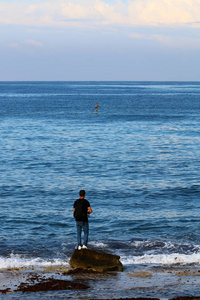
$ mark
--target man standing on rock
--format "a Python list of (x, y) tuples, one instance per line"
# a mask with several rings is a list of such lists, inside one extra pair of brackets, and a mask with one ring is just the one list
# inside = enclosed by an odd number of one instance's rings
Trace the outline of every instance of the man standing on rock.
[[(89, 231), (88, 214), (91, 214), (92, 212), (89, 201), (85, 199), (85, 190), (80, 190), (79, 195), (79, 199), (77, 199), (74, 203), (73, 211), (75, 219), (76, 219), (77, 233), (77, 238), (78, 250), (85, 249), (87, 249), (87, 247)], [(82, 247), (81, 239), (82, 229), (84, 233), (83, 243), (83, 245)]]

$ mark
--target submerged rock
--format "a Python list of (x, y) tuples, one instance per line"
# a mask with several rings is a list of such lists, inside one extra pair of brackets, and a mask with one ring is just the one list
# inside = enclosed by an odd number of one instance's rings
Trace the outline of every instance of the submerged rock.
[(95, 250), (85, 249), (79, 250), (75, 249), (73, 253), (69, 262), (72, 267), (77, 268), (87, 269), (91, 269), (98, 272), (115, 271), (121, 271), (123, 270), (123, 266), (119, 259), (120, 259), (120, 256), (109, 254), (104, 252), (100, 252)]
[(79, 289), (77, 290), (83, 289), (87, 289), (91, 287), (81, 283), (77, 283), (70, 281), (50, 278), (48, 279), (43, 279), (39, 282), (33, 285), (26, 283), (21, 283), (16, 291), (19, 291), (24, 293), (27, 292), (36, 292), (49, 291), (60, 290), (64, 290)]

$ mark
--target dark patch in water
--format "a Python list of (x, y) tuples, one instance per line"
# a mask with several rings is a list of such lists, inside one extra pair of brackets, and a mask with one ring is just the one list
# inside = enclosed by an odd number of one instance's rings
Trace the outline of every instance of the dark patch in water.
[(76, 283), (71, 281), (56, 279), (51, 278), (49, 279), (41, 279), (41, 281), (33, 285), (30, 285), (26, 283), (21, 283), (17, 289), (16, 291), (25, 293), (26, 292), (38, 292), (47, 291), (64, 290), (68, 290), (75, 289), (79, 290), (91, 288), (89, 286), (81, 283)]

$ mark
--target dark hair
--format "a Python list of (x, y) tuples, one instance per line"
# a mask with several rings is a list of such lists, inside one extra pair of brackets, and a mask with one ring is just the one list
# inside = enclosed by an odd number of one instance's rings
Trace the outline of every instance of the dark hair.
[(79, 195), (81, 196), (79, 197), (84, 197), (85, 195), (85, 190), (80, 190)]

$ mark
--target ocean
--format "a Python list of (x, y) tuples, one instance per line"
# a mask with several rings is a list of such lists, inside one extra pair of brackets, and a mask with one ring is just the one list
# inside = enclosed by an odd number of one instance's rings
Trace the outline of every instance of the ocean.
[[(90, 202), (93, 212), (89, 218), (90, 230), (88, 247), (101, 249), (119, 255), (123, 264), (128, 268), (139, 265), (152, 266), (194, 265), (199, 267), (200, 261), (200, 144), (200, 82), (0, 82), (0, 207), (0, 269), (18, 268), (31, 266), (40, 267), (58, 265), (69, 265), (69, 259), (76, 245), (76, 228), (72, 210), (80, 189), (86, 189), (86, 199)], [(98, 103), (98, 110), (95, 114), (95, 103)]]

